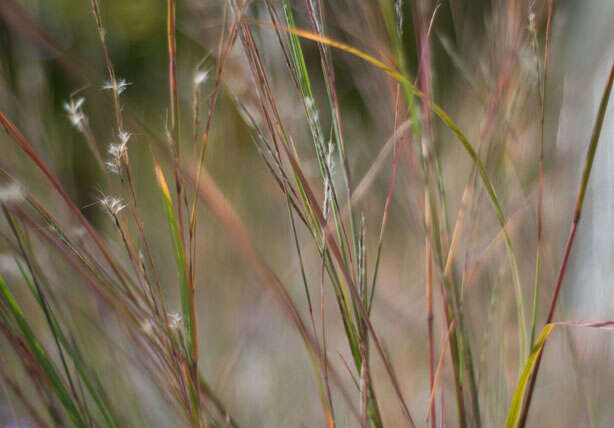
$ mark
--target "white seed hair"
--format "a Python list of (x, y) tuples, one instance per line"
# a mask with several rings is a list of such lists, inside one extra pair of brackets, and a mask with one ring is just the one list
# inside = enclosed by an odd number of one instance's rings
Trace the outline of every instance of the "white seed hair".
[(127, 155), (127, 144), (131, 136), (132, 135), (128, 132), (123, 131), (118, 134), (119, 143), (112, 143), (109, 145), (108, 152), (111, 156), (111, 160), (105, 162), (106, 167), (110, 172), (118, 174), (121, 170), (122, 161)]
[(168, 316), (169, 321), (169, 325), (171, 329), (178, 329), (182, 320), (183, 320), (183, 316), (179, 313), (170, 313)]
[(111, 196), (104, 196), (99, 202), (105, 209), (110, 216), (115, 217), (123, 210), (126, 206), (121, 199)]
[(63, 103), (63, 107), (66, 112), (69, 119), (73, 126), (75, 126), (79, 131), (83, 131), (83, 121), (85, 120), (85, 116), (82, 111), (81, 108), (85, 101), (85, 98), (82, 97), (75, 100), (72, 98), (67, 101)]
[(117, 91), (117, 95), (121, 95), (125, 90), (131, 83), (122, 78), (118, 78), (120, 79), (116, 79), (113, 81), (108, 81), (103, 84), (102, 89), (106, 90), (110, 90)]

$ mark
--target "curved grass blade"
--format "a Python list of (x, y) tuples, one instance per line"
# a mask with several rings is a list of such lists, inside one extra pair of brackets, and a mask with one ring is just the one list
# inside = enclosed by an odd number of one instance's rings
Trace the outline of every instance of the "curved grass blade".
[(536, 365), (537, 360), (543, 350), (545, 341), (551, 332), (555, 324), (547, 324), (542, 331), (536, 341), (521, 373), (513, 396), (506, 425), (507, 428), (512, 428), (516, 427), (519, 421), (522, 407), (523, 398), (530, 378)]
[[(524, 339), (528, 336), (526, 326), (523, 301), (521, 295), (521, 287), (516, 259), (509, 236), (505, 227), (505, 217), (500, 203), (494, 188), (484, 166), (472, 145), (456, 124), (443, 109), (429, 98), (404, 76), (390, 66), (378, 59), (360, 50), (342, 42), (308, 31), (296, 28), (282, 27), (282, 30), (306, 39), (334, 47), (356, 56), (378, 67), (394, 79), (403, 84), (406, 89), (415, 96), (425, 100), (426, 104), (444, 123), (453, 133), (461, 143), (463, 147), (472, 160), (484, 185), (504, 235), (504, 240), (513, 277), (518, 301), (519, 323), (523, 332)], [(264, 22), (249, 20), (249, 22), (265, 27), (272, 27), (272, 25)]]
[(597, 322), (593, 321), (581, 321), (577, 322), (560, 322), (547, 324), (543, 329), (536, 341), (522, 371), (513, 396), (506, 425), (507, 428), (514, 428), (518, 426), (520, 421), (524, 395), (527, 389), (528, 383), (534, 371), (544, 347), (546, 340), (555, 326), (559, 325), (564, 326), (570, 326), (585, 327), (614, 330), (614, 322), (610, 321)]

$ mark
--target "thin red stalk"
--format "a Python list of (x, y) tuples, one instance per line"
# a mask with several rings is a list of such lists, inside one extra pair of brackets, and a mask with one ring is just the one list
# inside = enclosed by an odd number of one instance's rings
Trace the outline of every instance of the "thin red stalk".
[[(91, 0), (91, 4), (96, 23), (96, 25), (104, 55), (105, 64), (113, 90), (114, 110), (117, 129), (119, 133), (124, 132), (119, 95), (116, 78), (106, 42), (104, 29), (102, 24), (102, 20), (97, 0)], [(130, 166), (128, 156), (126, 151), (125, 158), (126, 173), (128, 180), (130, 193), (132, 197), (131, 212), (137, 224), (139, 230), (139, 234), (145, 248), (159, 293), (159, 284), (150, 249), (144, 235), (143, 228), (138, 212), (136, 196), (130, 170)], [(93, 145), (97, 149), (92, 132), (86, 120), (86, 127), (88, 138), (92, 139)], [(111, 189), (112, 188), (110, 179), (105, 175)]]
[[(180, 154), (179, 104), (176, 71), (176, 0), (167, 0), (167, 34), (169, 65), (169, 99), (171, 118), (171, 131), (172, 145), (175, 157), (178, 161)], [(182, 185), (180, 176), (176, 170), (175, 175), (178, 218), (180, 234), (183, 243), (185, 246), (184, 221), (181, 197), (182, 193)], [(197, 346), (194, 347), (197, 358)]]
[[(432, 283), (432, 253), (429, 238), (426, 239), (427, 275), (426, 287), (427, 301), (427, 322), (429, 347), (428, 352), (429, 363), (430, 385), (431, 395), (434, 397), (434, 345), (433, 330), (434, 316), (433, 312)], [(433, 397), (433, 403), (431, 407), (431, 427), (436, 428), (436, 405), (435, 400)]]
[[(219, 92), (221, 85), (221, 79), (225, 61), (236, 38), (237, 20), (235, 19), (229, 32), (227, 43), (222, 50), (223, 40), (220, 40), (218, 65), (216, 71), (216, 77), (209, 107), (208, 115), (203, 136), (203, 145), (200, 153), (198, 166), (197, 167), (195, 188), (198, 189), (200, 185), (202, 170), (204, 166), (205, 155), (207, 147), (210, 130)], [(193, 283), (195, 272), (196, 246), (195, 242), (197, 209), (196, 210), (197, 199), (197, 195), (195, 195), (191, 210), (188, 234), (188, 245), (190, 254), (189, 263), (189, 276)]]
[(108, 50), (105, 38), (105, 34), (99, 8), (96, 0), (91, 0), (92, 8), (96, 23), (97, 29), (103, 50), (105, 63), (112, 88), (114, 104), (114, 110), (117, 128), (117, 132), (123, 132), (123, 126), (121, 113), (121, 109), (119, 101), (119, 95), (116, 78)]
[[(124, 132), (121, 108), (119, 101), (119, 92), (116, 78), (106, 42), (104, 29), (102, 24), (102, 20), (97, 0), (91, 0), (92, 8), (96, 23), (96, 25), (103, 51), (105, 63), (113, 91), (114, 109), (117, 129), (119, 133)], [(159, 284), (152, 257), (150, 248), (144, 235), (143, 228), (138, 212), (136, 197), (130, 169), (129, 159), (126, 152), (124, 161), (125, 161), (126, 170), (132, 202), (130, 210), (137, 224), (139, 230), (139, 234), (145, 248), (154, 277), (154, 280), (158, 288), (158, 293), (160, 294)], [(92, 133), (88, 126), (89, 134)], [(111, 183), (109, 179), (107, 178), (108, 182)]]
[[(371, 295), (369, 299), (368, 310), (370, 314), (379, 268), (379, 264), (383, 242), (383, 238), (387, 222), (388, 215), (398, 164), (400, 159), (401, 147), (401, 143), (400, 141), (404, 124), (398, 125), (398, 121), (400, 101), (400, 85), (397, 85), (395, 108), (395, 118), (392, 139), (394, 150), (394, 158), (391, 177), (389, 183), (380, 229), (373, 277), (371, 289)], [(359, 189), (365, 177), (367, 177), (369, 173), (368, 171), (359, 184), (356, 189)], [(395, 142), (394, 138), (396, 133), (399, 133), (399, 141)], [(354, 192), (353, 195), (356, 196), (358, 192)]]
[[(605, 89), (600, 104), (599, 109), (587, 153), (574, 209), (574, 214), (560, 269), (558, 274), (554, 291), (545, 324), (549, 324), (552, 320), (558, 299), (564, 276), (568, 263), (570, 253), (575, 237), (578, 224), (581, 216), (583, 204), (599, 138), (609, 99), (614, 79), (614, 63), (613, 61), (609, 74)], [(543, 352), (538, 357), (527, 395), (518, 426), (523, 428), (526, 422), (540, 365)]]
[[(436, 408), (434, 400), (434, 357), (433, 324), (434, 318), (432, 293), (433, 285), (432, 268), (433, 254), (430, 239), (431, 229), (430, 225), (432, 216), (431, 214), (430, 199), (425, 196), (425, 220), (427, 227), (425, 238), (426, 282), (427, 310), (427, 323), (429, 347), (429, 363), (431, 396), (433, 397), (433, 402), (431, 406), (431, 427), (436, 428)], [(420, 85), (424, 96), (422, 99), (424, 118), (425, 137), (428, 145), (433, 143), (431, 124), (431, 113), (427, 100), (430, 96), (431, 64), (431, 57), (428, 33), (430, 29), (426, 29), (422, 21), (422, 13), (415, 13), (418, 24), (420, 57), (419, 64)], [(420, 5), (415, 5), (419, 9)], [(440, 237), (434, 237), (436, 240)]]

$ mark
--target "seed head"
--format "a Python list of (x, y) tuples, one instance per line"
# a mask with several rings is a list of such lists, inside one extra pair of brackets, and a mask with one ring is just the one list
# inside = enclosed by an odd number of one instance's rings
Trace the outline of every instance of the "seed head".
[(118, 134), (119, 143), (112, 143), (109, 145), (108, 152), (111, 156), (111, 159), (105, 163), (109, 171), (115, 173), (119, 174), (121, 170), (122, 160), (127, 158), (127, 144), (131, 136), (132, 135), (128, 132), (123, 131)]
[(120, 143), (126, 145), (131, 136), (131, 133), (124, 131), (120, 132), (119, 132), (118, 136)]
[(181, 314), (179, 313), (170, 313), (168, 317), (169, 321), (169, 324), (171, 329), (178, 329), (181, 322), (183, 318)]
[(83, 121), (85, 120), (85, 116), (82, 111), (81, 108), (85, 100), (83, 97), (76, 99), (69, 99), (69, 101), (63, 103), (63, 107), (66, 112), (69, 119), (73, 125), (81, 132), (83, 128)]
[(104, 208), (110, 216), (115, 218), (121, 210), (123, 210), (126, 206), (121, 199), (115, 197), (109, 196), (104, 196), (99, 202)]
[(105, 90), (110, 90), (117, 91), (117, 95), (121, 95), (125, 90), (131, 83), (122, 78), (118, 78), (120, 79), (117, 79), (105, 82), (103, 86), (101, 87)]
[(117, 164), (114, 160), (110, 160), (105, 162), (105, 166), (109, 172), (116, 174), (119, 174), (120, 170), (120, 169)]

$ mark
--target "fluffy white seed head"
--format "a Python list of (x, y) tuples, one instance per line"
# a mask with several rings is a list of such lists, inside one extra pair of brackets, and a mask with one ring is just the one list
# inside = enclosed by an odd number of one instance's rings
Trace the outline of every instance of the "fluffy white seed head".
[(181, 314), (179, 313), (171, 313), (168, 315), (169, 325), (171, 329), (178, 329), (183, 318)]
[(112, 157), (113, 159), (120, 158), (124, 155), (127, 149), (126, 145), (122, 143), (111, 143), (108, 148), (108, 152)]
[(120, 169), (115, 161), (116, 160), (105, 161), (105, 166), (108, 171), (115, 174), (119, 174), (120, 173)]
[(116, 217), (126, 206), (121, 199), (111, 196), (105, 196), (99, 201), (107, 213), (112, 217)]
[(130, 138), (132, 134), (128, 132), (124, 131), (120, 132), (119, 132), (118, 136), (120, 143), (125, 145), (128, 141)]
[(101, 87), (105, 90), (112, 90), (117, 92), (117, 95), (121, 95), (125, 90), (131, 83), (122, 78), (118, 78), (120, 79), (117, 79), (105, 82), (103, 86)]
[(131, 136), (132, 135), (128, 132), (123, 131), (118, 134), (119, 143), (112, 143), (109, 145), (108, 152), (111, 156), (111, 159), (105, 163), (108, 170), (113, 173), (119, 174), (123, 160), (127, 158), (127, 144)]
[(86, 99), (82, 97), (77, 99), (70, 99), (66, 102), (63, 103), (63, 107), (66, 112), (69, 119), (73, 126), (75, 126), (79, 131), (83, 131), (83, 121), (85, 120), (85, 116), (81, 109)]

